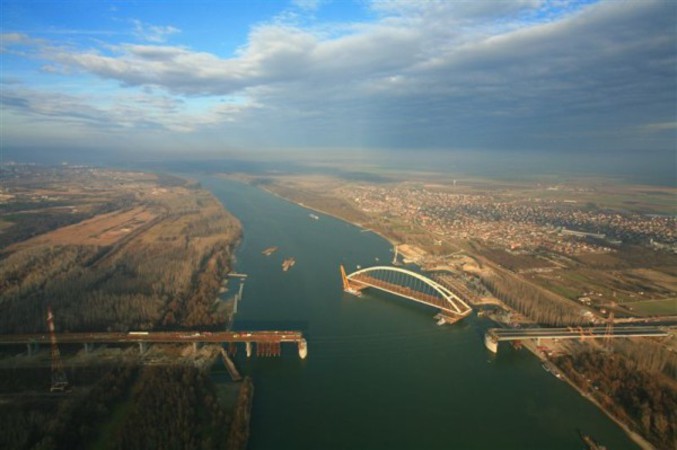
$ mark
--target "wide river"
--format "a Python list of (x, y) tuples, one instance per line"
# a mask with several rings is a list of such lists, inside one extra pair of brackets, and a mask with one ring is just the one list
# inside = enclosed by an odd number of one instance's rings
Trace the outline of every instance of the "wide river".
[[(235, 360), (242, 373), (253, 376), (255, 388), (249, 449), (367, 449), (584, 449), (577, 430), (588, 433), (612, 450), (637, 448), (613, 422), (571, 388), (548, 373), (531, 353), (502, 344), (497, 357), (485, 350), (482, 333), (493, 323), (473, 316), (456, 325), (437, 326), (433, 318), (437, 311), (392, 296), (373, 294), (358, 298), (342, 292), (339, 265), (344, 264), (348, 270), (386, 262), (393, 258), (388, 241), (339, 220), (319, 214), (320, 220), (309, 218), (310, 211), (251, 186), (218, 178), (204, 177), (199, 180), (244, 224), (244, 239), (237, 253), (236, 271), (248, 274), (234, 329), (300, 329), (307, 337), (309, 349), (308, 359), (300, 360), (294, 345), (284, 344), (282, 357), (245, 357), (241, 350)], [(287, 272), (280, 270), (284, 257), (296, 257), (296, 265)], [(268, 258), (260, 252), (268, 246), (279, 246), (279, 250)]]

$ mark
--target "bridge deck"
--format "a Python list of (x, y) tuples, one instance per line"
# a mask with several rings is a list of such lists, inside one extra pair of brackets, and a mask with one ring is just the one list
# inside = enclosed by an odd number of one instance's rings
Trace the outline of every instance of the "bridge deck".
[(570, 328), (546, 328), (524, 329), (507, 329), (495, 328), (487, 331), (487, 335), (496, 341), (504, 341), (530, 339), (544, 338), (549, 339), (573, 339), (599, 337), (635, 337), (666, 336), (670, 333), (665, 329), (654, 326), (629, 326), (627, 327), (614, 327), (611, 332), (605, 327), (595, 327), (578, 329)]
[[(139, 342), (158, 343), (222, 343), (226, 342), (243, 343), (250, 342), (269, 343), (293, 342), (298, 343), (304, 341), (302, 333), (297, 331), (245, 331), (233, 332), (229, 331), (213, 332), (183, 331), (185, 332), (131, 332), (127, 333), (115, 332), (81, 333), (56, 333), (57, 340), (60, 344), (79, 343), (135, 343)], [(49, 333), (35, 333), (33, 334), (8, 334), (0, 335), (0, 345), (22, 344), (37, 343), (49, 344), (50, 338)]]

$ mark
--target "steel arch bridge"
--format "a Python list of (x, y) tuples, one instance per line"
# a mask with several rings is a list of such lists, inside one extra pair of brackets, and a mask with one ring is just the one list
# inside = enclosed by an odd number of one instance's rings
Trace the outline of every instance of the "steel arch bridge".
[(423, 275), (403, 268), (387, 266), (376, 266), (362, 269), (346, 275), (344, 267), (340, 266), (344, 290), (349, 293), (360, 296), (363, 289), (372, 288), (387, 292), (423, 304), (440, 309), (443, 316), (447, 317), (452, 322), (459, 320), (469, 315), (472, 310), (470, 306), (444, 286)]

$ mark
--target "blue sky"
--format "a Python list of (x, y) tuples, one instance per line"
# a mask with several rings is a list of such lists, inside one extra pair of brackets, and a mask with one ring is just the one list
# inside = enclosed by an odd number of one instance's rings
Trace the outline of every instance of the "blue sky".
[(660, 158), (658, 164), (674, 163), (677, 93), (677, 2), (648, 0), (581, 2), (564, 0), (464, 1), (234, 1), (0, 1), (1, 51), (1, 148), (6, 151), (121, 151), (133, 150), (139, 154), (244, 152), (306, 150), (320, 154), (348, 150), (478, 152), (538, 152), (546, 155), (629, 154)]

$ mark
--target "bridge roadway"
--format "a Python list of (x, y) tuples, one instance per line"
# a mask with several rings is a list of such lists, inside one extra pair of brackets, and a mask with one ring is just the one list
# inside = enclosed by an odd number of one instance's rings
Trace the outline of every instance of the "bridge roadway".
[[(299, 350), (299, 354), (303, 359), (307, 353), (307, 344), (301, 332), (297, 331), (221, 331), (217, 332), (195, 331), (151, 332), (133, 331), (128, 333), (118, 332), (93, 332), (57, 333), (56, 337), (59, 344), (78, 344), (133, 343), (145, 344), (154, 343), (246, 343), (249, 356), (251, 343), (266, 344), (297, 343)], [(0, 345), (16, 345), (25, 344), (29, 345), (50, 344), (50, 337), (49, 333), (34, 333), (32, 334), (0, 334)]]
[(498, 349), (498, 343), (501, 341), (509, 341), (531, 339), (588, 339), (611, 338), (634, 337), (658, 337), (667, 336), (670, 334), (668, 329), (663, 327), (649, 326), (625, 326), (623, 327), (614, 327), (611, 332), (605, 327), (575, 328), (536, 328), (514, 329), (497, 328), (489, 329), (485, 334), (485, 346), (492, 352), (497, 353)]

